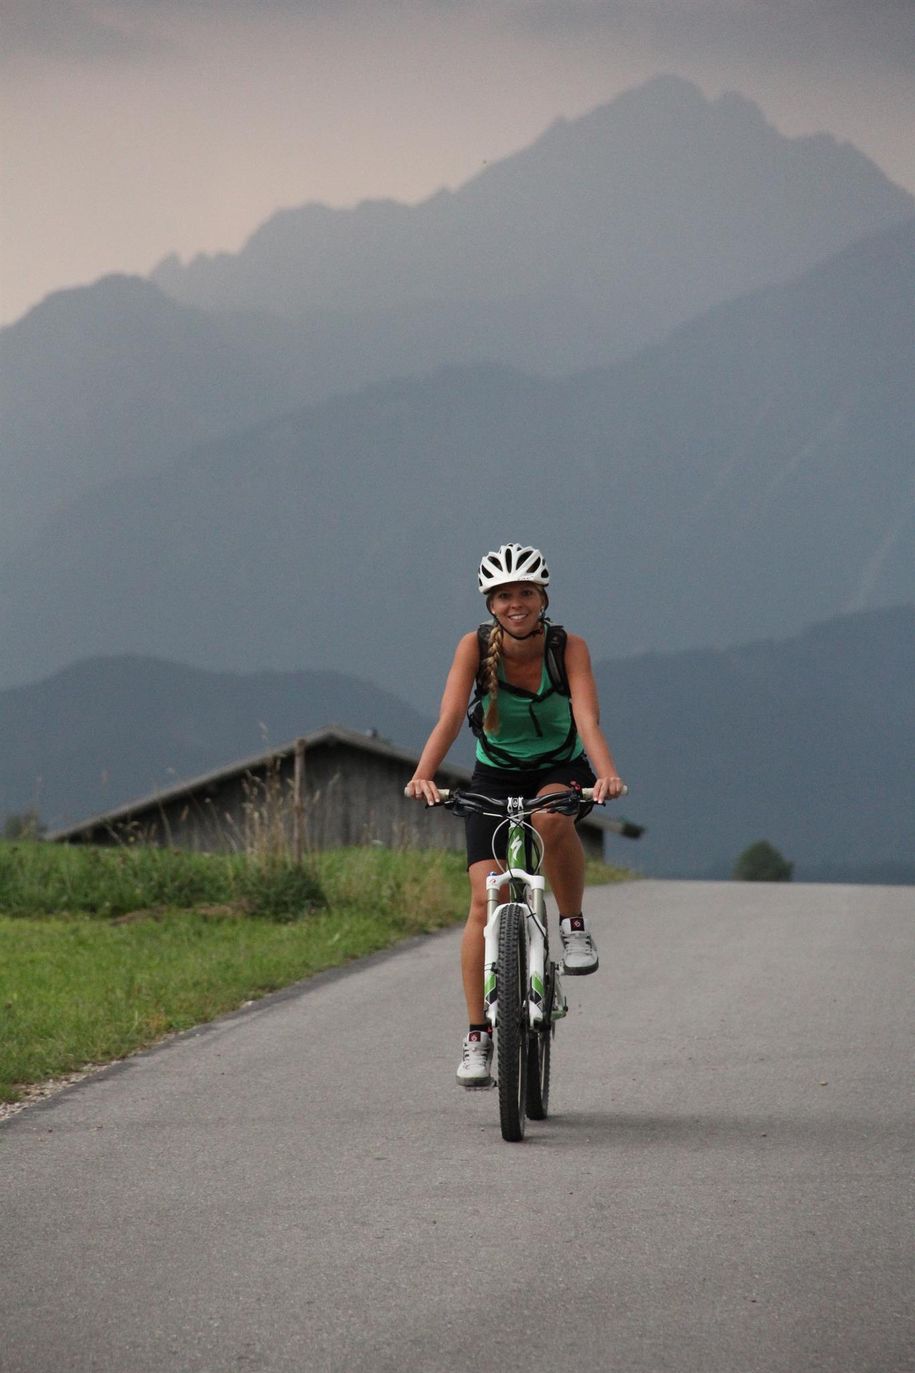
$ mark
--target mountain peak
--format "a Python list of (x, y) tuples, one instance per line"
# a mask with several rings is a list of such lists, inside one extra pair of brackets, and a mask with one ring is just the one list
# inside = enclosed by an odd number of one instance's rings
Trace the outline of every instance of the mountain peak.
[(112, 273), (104, 276), (91, 285), (60, 289), (49, 294), (9, 328), (17, 329), (24, 325), (28, 327), (53, 325), (62, 318), (69, 318), (75, 304), (81, 311), (90, 303), (94, 313), (117, 314), (148, 306), (154, 301), (174, 309), (174, 304), (154, 282), (140, 276), (117, 273)]
[[(692, 82), (672, 74), (655, 76), (642, 85), (626, 90), (614, 98), (575, 118), (560, 117), (553, 121), (534, 142), (514, 157), (527, 158), (552, 147), (573, 148), (622, 136), (643, 136), (653, 130), (673, 124), (690, 123), (709, 112), (711, 105), (699, 87)], [(494, 163), (482, 176), (497, 174), (502, 163)]]
[(741, 120), (747, 125), (758, 127), (769, 126), (769, 122), (758, 105), (753, 101), (736, 91), (729, 90), (722, 93), (711, 105), (715, 110), (732, 119)]
[(631, 106), (663, 106), (671, 110), (696, 110), (707, 107), (710, 103), (700, 88), (695, 82), (674, 73), (661, 73), (622, 93), (610, 104), (622, 107)]

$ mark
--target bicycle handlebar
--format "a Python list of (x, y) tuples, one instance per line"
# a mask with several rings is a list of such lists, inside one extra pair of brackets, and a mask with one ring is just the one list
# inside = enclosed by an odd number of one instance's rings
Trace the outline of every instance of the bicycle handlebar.
[[(469, 793), (462, 792), (458, 789), (438, 788), (442, 803), (447, 804), (453, 797), (466, 796), (479, 797), (484, 800), (504, 807), (505, 803), (504, 798), (493, 798), (480, 793)], [(540, 796), (524, 799), (525, 808), (531, 802), (539, 802), (538, 809), (552, 797), (560, 798), (570, 794), (571, 789)], [(581, 788), (579, 794), (582, 801), (588, 802), (593, 800), (593, 788)]]
[[(577, 804), (593, 802), (594, 788), (570, 788), (530, 798), (521, 798), (524, 814), (530, 814), (542, 809), (569, 807), (574, 800)], [(499, 814), (507, 813), (507, 799), (490, 797), (485, 794), (446, 788), (438, 788), (440, 801), (432, 805), (441, 804), (451, 808), (458, 806), (481, 812), (485, 806), (494, 807)], [(624, 786), (621, 795), (628, 794), (628, 787)], [(410, 796), (410, 791), (405, 787), (404, 795)]]

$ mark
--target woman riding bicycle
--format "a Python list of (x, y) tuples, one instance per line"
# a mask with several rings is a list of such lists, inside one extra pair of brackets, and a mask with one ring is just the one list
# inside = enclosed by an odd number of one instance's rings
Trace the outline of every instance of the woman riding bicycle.
[[(547, 620), (549, 572), (541, 551), (529, 546), (506, 544), (482, 558), (477, 581), (493, 623), (461, 637), (446, 683), (438, 721), (425, 746), (406, 793), (433, 805), (440, 797), (433, 778), (459, 733), (473, 689), (479, 681), (482, 698), (471, 718), (477, 734), (476, 763), (470, 787), (492, 796), (534, 796), (567, 789), (571, 783), (593, 788), (595, 804), (621, 796), (624, 787), (599, 724), (599, 707), (588, 647), (580, 636), (558, 632)], [(486, 876), (493, 868), (492, 841), (498, 819), (474, 814), (466, 819), (468, 870), (472, 898), (461, 947), (462, 977), (470, 1024), (456, 1078), (462, 1086), (478, 1087), (491, 1079), (492, 1041), (483, 1010), (483, 929), (486, 922)], [(588, 975), (598, 968), (597, 948), (582, 912), (585, 864), (584, 852), (572, 818), (543, 810), (531, 820), (546, 843), (545, 870), (558, 906), (565, 973)], [(564, 680), (554, 686), (553, 677), (563, 676), (554, 663), (564, 644)]]

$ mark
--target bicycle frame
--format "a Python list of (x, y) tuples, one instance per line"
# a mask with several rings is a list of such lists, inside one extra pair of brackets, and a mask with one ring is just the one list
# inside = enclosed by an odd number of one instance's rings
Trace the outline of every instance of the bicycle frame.
[[(558, 963), (547, 964), (549, 953), (545, 896), (545, 879), (539, 871), (530, 871), (528, 865), (539, 869), (543, 854), (542, 843), (528, 817), (533, 811), (525, 812), (525, 797), (514, 797), (504, 802), (508, 829), (505, 870), (489, 872), (486, 879), (487, 918), (484, 930), (484, 1018), (494, 1031), (498, 1023), (499, 936), (502, 912), (510, 905), (521, 906), (525, 914), (524, 925), (528, 974), (527, 1000), (529, 1028), (543, 1034), (552, 1032), (556, 1021), (567, 1014), (568, 1006), (560, 981)], [(462, 795), (441, 788), (439, 804), (450, 805)], [(578, 788), (577, 801), (591, 801), (590, 788)], [(511, 901), (501, 903), (498, 896), (507, 884)], [(535, 864), (531, 845), (532, 837), (540, 849), (540, 855)], [(495, 805), (501, 804), (484, 796), (474, 796), (474, 800)], [(545, 796), (536, 798), (538, 802), (547, 802)]]

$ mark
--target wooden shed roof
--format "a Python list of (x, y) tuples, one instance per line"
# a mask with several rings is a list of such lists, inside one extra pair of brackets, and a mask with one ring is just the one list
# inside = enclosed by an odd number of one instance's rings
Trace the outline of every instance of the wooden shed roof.
[[(46, 836), (49, 841), (65, 841), (93, 828), (128, 822), (149, 810), (157, 810), (168, 804), (213, 788), (224, 782), (256, 772), (293, 755), (298, 739), (251, 756), (146, 795), (72, 825), (51, 832)], [(415, 766), (417, 755), (392, 745), (380, 737), (334, 725), (330, 725), (302, 736), (306, 752), (322, 745), (344, 744), (403, 763), (411, 767)], [(470, 774), (466, 769), (444, 767), (442, 771), (464, 781), (469, 780)]]

